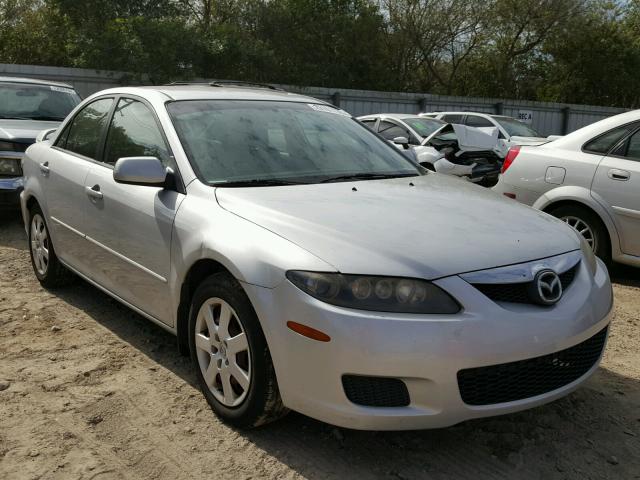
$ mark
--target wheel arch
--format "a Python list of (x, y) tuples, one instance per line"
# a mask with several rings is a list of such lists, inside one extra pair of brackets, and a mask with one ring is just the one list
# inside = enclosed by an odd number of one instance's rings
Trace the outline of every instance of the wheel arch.
[(217, 273), (227, 273), (232, 276), (234, 276), (232, 272), (224, 265), (218, 261), (208, 258), (201, 258), (194, 262), (187, 271), (181, 283), (179, 301), (176, 318), (176, 333), (178, 340), (178, 345), (180, 353), (184, 355), (189, 355), (188, 332), (189, 312), (192, 298), (194, 293), (198, 286), (208, 277)]
[[(562, 206), (578, 206), (586, 209), (595, 215), (603, 224), (609, 235), (609, 246), (611, 255), (614, 259), (621, 254), (618, 232), (613, 220), (607, 211), (597, 202), (591, 196), (589, 190), (581, 188), (577, 192), (571, 191), (569, 195), (568, 192), (548, 192), (535, 203), (533, 207), (547, 213)], [(574, 189), (579, 187), (573, 187)]]

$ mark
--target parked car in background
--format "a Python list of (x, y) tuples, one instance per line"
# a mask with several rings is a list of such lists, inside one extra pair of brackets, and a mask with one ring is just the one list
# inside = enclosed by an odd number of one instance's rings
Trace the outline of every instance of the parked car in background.
[(409, 114), (375, 114), (358, 117), (359, 121), (386, 139), (393, 142), (394, 138), (403, 137), (408, 140), (409, 145), (416, 146), (421, 145), (423, 141), (434, 133), (447, 123), (443, 121)]
[(563, 220), (581, 234), (600, 258), (640, 267), (640, 109), (608, 118), (578, 130), (549, 144), (536, 147), (513, 147), (508, 154), (498, 183), (494, 188), (498, 192), (551, 214)]
[(471, 184), (423, 170), (345, 112), (317, 99), (267, 89), (214, 86), (169, 86), (109, 89), (86, 99), (51, 138), (29, 147), (24, 161), (26, 186), (21, 196), (34, 273), (45, 287), (62, 286), (72, 271), (177, 336), (182, 350), (190, 353), (202, 391), (213, 410), (224, 420), (239, 427), (253, 427), (281, 417), (289, 408), (332, 424), (353, 428), (390, 430), (441, 427), (472, 418), (513, 412), (554, 400), (579, 387), (597, 368), (606, 343), (613, 298), (607, 270), (581, 238), (560, 221)]
[(474, 183), (489, 187), (495, 185), (502, 165), (502, 161), (508, 149), (504, 140), (498, 138), (498, 129), (479, 129), (462, 125), (450, 124), (440, 120), (406, 114), (375, 114), (358, 117), (358, 120), (405, 152), (407, 156), (430, 170), (466, 178)]
[(37, 135), (44, 130), (56, 128), (81, 100), (79, 96), (70, 85), (54, 82), (22, 78), (0, 77), (0, 209), (19, 209), (19, 194), (23, 186), (21, 161), (27, 147), (35, 142)]
[(482, 129), (488, 129), (497, 128), (499, 132), (499, 138), (504, 139), (509, 147), (516, 145), (539, 145), (548, 142), (557, 137), (544, 137), (532, 127), (521, 121), (507, 116), (490, 114), (475, 112), (434, 112), (432, 113), (420, 113), (422, 117), (439, 119), (449, 123), (459, 124)]

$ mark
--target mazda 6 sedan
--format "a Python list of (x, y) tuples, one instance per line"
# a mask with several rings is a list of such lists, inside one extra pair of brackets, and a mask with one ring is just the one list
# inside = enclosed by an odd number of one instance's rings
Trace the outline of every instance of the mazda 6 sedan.
[(75, 274), (177, 336), (180, 350), (191, 356), (204, 396), (214, 411), (229, 424), (249, 428), (277, 419), (291, 409), (332, 424), (359, 429), (410, 429), (442, 427), (472, 418), (508, 413), (542, 404), (572, 392), (596, 370), (606, 342), (613, 296), (607, 270), (577, 233), (558, 219), (456, 179), (424, 170), (345, 112), (318, 100), (273, 89), (215, 84), (110, 89), (94, 95), (79, 105), (52, 136), (29, 147), (24, 161), (25, 185), (21, 200), (35, 276), (47, 289), (62, 286)]

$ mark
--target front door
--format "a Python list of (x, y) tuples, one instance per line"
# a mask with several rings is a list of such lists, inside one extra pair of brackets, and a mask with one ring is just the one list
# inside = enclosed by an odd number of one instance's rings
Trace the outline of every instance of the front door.
[(159, 158), (166, 166), (174, 167), (172, 157), (164, 137), (150, 106), (136, 99), (120, 98), (116, 107), (107, 133), (102, 162), (92, 167), (85, 181), (85, 186), (89, 194), (86, 204), (86, 229), (87, 239), (92, 246), (95, 263), (96, 281), (106, 288), (142, 311), (169, 325), (173, 322), (171, 298), (169, 287), (171, 241), (174, 217), (183, 198), (182, 194), (172, 190), (155, 187), (118, 184), (113, 179), (113, 167), (118, 159), (123, 157), (152, 156)]
[(39, 165), (46, 199), (48, 221), (57, 255), (65, 262), (82, 273), (87, 273), (90, 269), (90, 260), (86, 242), (83, 237), (85, 229), (85, 180), (92, 165), (96, 158), (101, 138), (107, 123), (108, 115), (114, 102), (114, 98), (103, 98), (90, 103), (77, 113), (58, 138), (47, 159)]
[(615, 222), (620, 237), (621, 249), (625, 254), (640, 256), (640, 130), (637, 130), (607, 156), (603, 158), (598, 167), (592, 185), (593, 196), (597, 199), (602, 199), (609, 211), (613, 212)]

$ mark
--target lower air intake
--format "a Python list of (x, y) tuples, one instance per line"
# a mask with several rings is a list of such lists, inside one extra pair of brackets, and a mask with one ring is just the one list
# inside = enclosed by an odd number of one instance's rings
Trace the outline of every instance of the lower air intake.
[(394, 378), (361, 376), (351, 375), (343, 375), (342, 380), (345, 393), (348, 399), (353, 403), (364, 406), (379, 407), (401, 407), (410, 405), (410, 397), (406, 386), (403, 381)]

